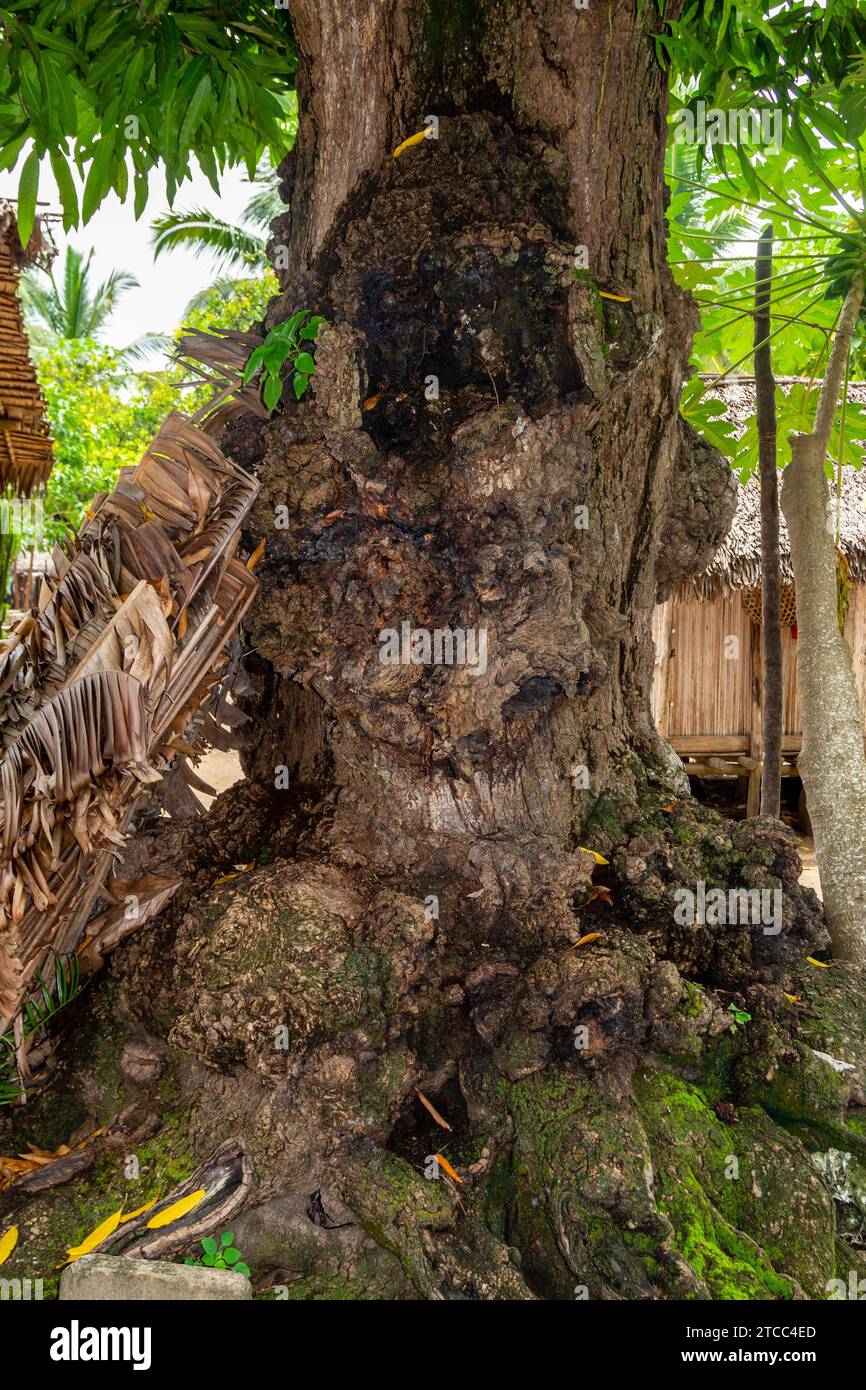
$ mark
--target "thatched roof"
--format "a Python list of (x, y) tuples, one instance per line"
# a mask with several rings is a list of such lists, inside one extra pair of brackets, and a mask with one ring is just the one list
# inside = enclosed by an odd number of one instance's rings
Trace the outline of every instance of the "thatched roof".
[(50, 475), (52, 455), (44, 404), (31, 360), (21, 312), (18, 289), (19, 272), (25, 265), (49, 265), (53, 250), (38, 221), (26, 251), (21, 247), (14, 208), (7, 201), (0, 199), (0, 491), (11, 491), (16, 497), (28, 497)]
[[(757, 472), (746, 484), (739, 486), (737, 509), (728, 535), (705, 571), (682, 586), (678, 598), (711, 598), (760, 584), (760, 494)], [(866, 467), (859, 471), (846, 466), (843, 471), (843, 484), (840, 515), (840, 546), (847, 559), (852, 579), (858, 582), (866, 581)], [(711, 394), (725, 401), (727, 418), (740, 434), (749, 417), (755, 414), (755, 392), (754, 377), (727, 377), (713, 386)], [(793, 583), (787, 531), (783, 516), (780, 521), (781, 575), (783, 583)], [(866, 382), (849, 383), (849, 400), (866, 406)], [(776, 377), (777, 384), (786, 391), (797, 378)]]

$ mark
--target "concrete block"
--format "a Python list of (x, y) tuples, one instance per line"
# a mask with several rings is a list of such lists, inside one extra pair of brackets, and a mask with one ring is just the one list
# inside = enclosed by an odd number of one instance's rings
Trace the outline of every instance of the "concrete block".
[(59, 1297), (61, 1301), (141, 1301), (164, 1300), (193, 1301), (226, 1300), (248, 1300), (253, 1297), (249, 1278), (237, 1272), (151, 1260), (94, 1254), (82, 1257), (64, 1269), (60, 1280)]

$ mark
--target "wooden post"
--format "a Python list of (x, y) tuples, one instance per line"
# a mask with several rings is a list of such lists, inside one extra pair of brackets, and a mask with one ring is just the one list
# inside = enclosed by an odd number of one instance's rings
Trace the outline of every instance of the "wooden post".
[(761, 773), (763, 738), (762, 701), (761, 640), (760, 631), (756, 624), (752, 623), (750, 644), (751, 664), (751, 725), (750, 756), (756, 762), (749, 775), (746, 813), (749, 818), (756, 816), (760, 813), (761, 790)]

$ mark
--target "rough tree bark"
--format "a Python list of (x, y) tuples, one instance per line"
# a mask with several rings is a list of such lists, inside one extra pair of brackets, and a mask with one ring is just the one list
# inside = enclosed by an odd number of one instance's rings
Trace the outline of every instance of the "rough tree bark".
[[(856, 1013), (857, 984), (801, 964), (825, 940), (817, 901), (798, 887), (799, 859), (791, 832), (765, 818), (733, 826), (700, 807), (650, 721), (651, 615), (656, 596), (704, 565), (730, 522), (734, 500), (726, 463), (679, 422), (677, 407), (696, 316), (664, 266), (665, 75), (654, 59), (652, 5), (568, 6), (557, 0), (295, 0), (290, 9), (301, 53), (299, 137), (272, 246), (284, 287), (268, 324), (303, 308), (324, 315), (314, 388), (298, 405), (289, 396), (265, 430), (239, 425), (225, 446), (257, 470), (262, 487), (249, 548), (268, 538), (251, 630), (252, 730), (244, 783), (222, 795), (202, 825), (154, 824), (135, 839), (124, 874), (158, 862), (186, 879), (168, 914), (114, 957), (104, 994), (92, 991), (62, 1081), (90, 1127), (119, 1092), (125, 1105), (104, 1143), (151, 1130), (184, 1172), (232, 1136), (244, 1144), (256, 1184), (230, 1225), (259, 1282), (286, 1282), (295, 1297), (528, 1298), (780, 1297), (819, 1291), (836, 1266), (833, 1203), (800, 1142), (771, 1119), (795, 1110), (805, 1126), (835, 1086), (821, 1135), (841, 1133), (846, 1099), (862, 1084), (816, 1060), (787, 999), (822, 989)], [(379, 635), (402, 626), (485, 631), (487, 666), (381, 664)], [(676, 893), (706, 885), (782, 893), (777, 923), (678, 913)], [(0, 1194), (23, 1230), (19, 1251), (52, 1225), (51, 1213)], [(126, 1040), (99, 1078), (105, 1011)], [(439, 118), (439, 138), (391, 155), (428, 115)], [(834, 1032), (834, 1055), (857, 1052), (859, 1022)], [(49, 1143), (43, 1109), (34, 1098), (25, 1136)], [(725, 1179), (734, 1125), (744, 1182)], [(808, 1042), (830, 1049), (825, 1021)], [(732, 1032), (732, 1006), (753, 1019)], [(19, 1116), (8, 1144), (25, 1142)]]
[(841, 314), (821, 391), (812, 434), (791, 436), (792, 459), (783, 477), (782, 505), (788, 527), (797, 598), (798, 642), (798, 676), (803, 722), (803, 748), (798, 762), (807, 794), (827, 920), (837, 958), (866, 965), (866, 756), (864, 752), (861, 708), (848, 644), (838, 625), (835, 536), (825, 464), (853, 332), (865, 293), (862, 274), (853, 279)]
[(755, 265), (756, 284), (755, 357), (756, 401), (760, 477), (762, 609), (761, 650), (762, 660), (762, 729), (761, 814), (778, 818), (780, 813), (783, 694), (780, 594), (779, 500), (776, 449), (775, 383), (772, 371), (770, 336), (770, 308), (772, 281), (773, 228), (770, 223), (761, 233)]
[[(574, 816), (615, 779), (632, 733), (649, 739), (646, 622), (655, 592), (654, 568), (681, 438), (675, 407), (693, 319), (663, 262), (662, 165), (664, 79), (629, 5), (585, 13), (548, 5), (432, 7), (422, 24), (402, 4), (300, 5), (292, 13), (305, 64), (291, 210), (275, 241), (289, 245), (286, 289), (272, 322), (301, 305), (326, 314), (332, 326), (319, 342), (316, 417), (289, 411), (269, 437), (259, 518), (265, 531), (278, 504), (289, 503), (290, 528), (270, 542), (254, 636), (260, 654), (322, 698), (336, 722), (328, 738), (339, 793), (328, 840), (342, 862), (406, 871), (466, 917), (465, 894), (480, 937), (533, 887), (563, 919), (590, 861), (574, 856)], [(488, 669), (381, 665), (377, 634), (408, 619), (413, 627), (485, 630)], [(440, 117), (441, 136), (393, 161), (390, 151), (430, 113)], [(575, 799), (575, 768), (587, 766), (592, 789)], [(588, 249), (589, 271), (575, 270), (581, 245)], [(601, 299), (599, 289), (629, 297), (627, 303)], [(431, 375), (439, 399), (424, 396)]]

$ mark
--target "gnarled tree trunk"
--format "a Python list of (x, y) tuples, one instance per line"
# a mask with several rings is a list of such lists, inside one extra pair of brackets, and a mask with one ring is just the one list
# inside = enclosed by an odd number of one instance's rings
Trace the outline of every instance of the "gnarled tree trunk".
[[(574, 11), (546, 4), (432, 6), (422, 20), (410, 5), (354, 4), (298, 4), (292, 12), (304, 63), (290, 211), (274, 238), (288, 248), (284, 293), (270, 321), (305, 307), (329, 319), (319, 341), (315, 405), (287, 411), (269, 432), (258, 521), (272, 533), (275, 508), (287, 502), (291, 520), (268, 544), (254, 642), (276, 671), (315, 692), (334, 721), (327, 735), (337, 796), (324, 840), (339, 862), (410, 877), (440, 899), (441, 917), (481, 941), (544, 904), (569, 938), (576, 930), (570, 903), (592, 865), (576, 851), (575, 830), (594, 799), (623, 776), (624, 757), (636, 737), (650, 745), (648, 624), (671, 489), (688, 496), (690, 460), (675, 411), (694, 318), (663, 264), (664, 77), (648, 40), (650, 11), (638, 22), (629, 5)], [(486, 667), (383, 663), (380, 633), (415, 628), (468, 630), (486, 650)], [(682, 524), (666, 572), (693, 562), (697, 541)], [(436, 115), (440, 135), (392, 159), (392, 149)], [(252, 762), (257, 775), (272, 776), (280, 739)]]
[[(231, 1229), (259, 1279), (289, 1283), (295, 1296), (532, 1298), (772, 1295), (818, 1289), (833, 1270), (832, 1205), (800, 1146), (756, 1107), (736, 1129), (751, 1198), (724, 1179), (737, 1103), (765, 1101), (775, 1066), (806, 1067), (785, 1029), (800, 960), (823, 939), (817, 904), (799, 890), (797, 846), (785, 828), (764, 819), (735, 827), (700, 809), (648, 716), (655, 596), (706, 563), (730, 520), (734, 500), (725, 462), (680, 423), (677, 410), (695, 316), (664, 264), (665, 75), (653, 55), (653, 7), (489, 0), (295, 0), (290, 9), (301, 52), (299, 142), (285, 184), (291, 205), (271, 244), (284, 287), (269, 324), (303, 308), (324, 315), (313, 390), (297, 405), (289, 393), (265, 430), (239, 426), (226, 444), (262, 483), (250, 545), (268, 539), (252, 621), (253, 731), (243, 784), (224, 795), (200, 829), (158, 825), (138, 838), (132, 857), (188, 876), (168, 917), (114, 961), (115, 1010), (136, 1024), (120, 1064), (125, 1098), (139, 1119), (158, 1083), (179, 1109), (172, 1121), (199, 1158), (234, 1133), (247, 1145), (258, 1188)], [(676, 893), (708, 884), (784, 894), (774, 923), (681, 914)], [(466, 634), (472, 661), (429, 662), (423, 633)], [(406, 624), (417, 662), (380, 659)], [(391, 152), (435, 116), (439, 138)], [(731, 1006), (762, 1021), (732, 1034)], [(778, 1061), (753, 1063), (756, 1036)], [(773, 1227), (772, 1254), (759, 1245), (763, 1220)], [(802, 1098), (809, 1078), (776, 1089)]]

